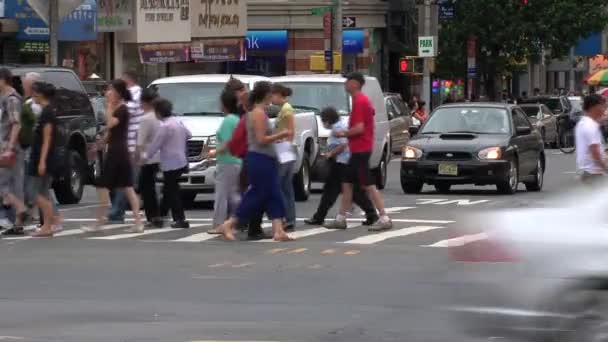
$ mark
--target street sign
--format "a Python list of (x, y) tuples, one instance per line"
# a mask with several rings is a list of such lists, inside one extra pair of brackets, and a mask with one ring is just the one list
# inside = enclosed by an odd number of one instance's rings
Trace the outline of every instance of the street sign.
[(418, 53), (419, 57), (434, 57), (437, 55), (436, 48), (437, 48), (436, 44), (436, 40), (434, 36), (420, 36), (418, 40)]
[(477, 73), (477, 69), (475, 68), (468, 68), (467, 73), (467, 77), (468, 79), (472, 79), (476, 78)]
[(450, 20), (454, 18), (455, 16), (455, 5), (453, 0), (439, 0), (437, 4), (438, 4), (438, 9), (439, 19), (442, 20)]
[(354, 16), (344, 16), (342, 20), (342, 27), (345, 28), (355, 28), (356, 26), (356, 17)]
[(312, 8), (311, 13), (311, 15), (316, 16), (323, 16), (326, 12), (330, 12), (332, 11), (332, 7), (330, 6), (325, 6), (327, 7), (322, 7)]
[(331, 62), (333, 57), (332, 51), (330, 50), (325, 50), (324, 53), (324, 57), (326, 62)]

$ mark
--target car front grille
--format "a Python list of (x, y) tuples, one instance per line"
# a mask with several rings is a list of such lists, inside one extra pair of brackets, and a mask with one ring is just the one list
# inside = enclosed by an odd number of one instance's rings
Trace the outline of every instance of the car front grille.
[(467, 161), (472, 159), (472, 154), (467, 152), (428, 152), (426, 159), (433, 161)]
[(203, 150), (205, 146), (206, 141), (196, 140), (189, 140), (187, 144), (188, 159), (195, 159), (200, 157)]

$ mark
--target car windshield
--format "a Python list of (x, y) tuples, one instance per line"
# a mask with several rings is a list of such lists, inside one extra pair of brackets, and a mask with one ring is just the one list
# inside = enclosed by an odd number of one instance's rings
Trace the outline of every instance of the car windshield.
[(482, 134), (506, 134), (510, 133), (510, 128), (509, 117), (506, 110), (501, 108), (481, 107), (453, 107), (451, 108), (441, 108), (434, 112), (424, 126), (421, 132), (423, 134), (469, 133)]
[(168, 83), (152, 85), (158, 90), (160, 96), (172, 102), (173, 103), (174, 111), (177, 115), (191, 116), (196, 115), (209, 115), (213, 116), (222, 115), (220, 103), (220, 96), (225, 86), (225, 83)]
[(521, 108), (529, 118), (534, 118), (534, 119), (538, 118), (539, 108), (540, 107), (534, 106), (522, 106)]
[(280, 82), (293, 90), (293, 94), (290, 99), (290, 103), (296, 107), (304, 107), (313, 108), (320, 110), (326, 107), (331, 106), (335, 108), (340, 115), (349, 115), (350, 111), (350, 97), (345, 91), (343, 83), (331, 82)]

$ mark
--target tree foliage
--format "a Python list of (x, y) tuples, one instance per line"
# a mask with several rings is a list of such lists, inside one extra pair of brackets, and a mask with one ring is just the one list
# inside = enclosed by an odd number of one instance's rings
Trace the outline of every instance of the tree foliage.
[(579, 39), (603, 30), (608, 23), (608, 13), (605, 0), (529, 0), (527, 5), (521, 0), (455, 0), (456, 17), (442, 24), (439, 41), (438, 74), (445, 77), (463, 75), (466, 69), (466, 43), (469, 36), (477, 37), (477, 59), (478, 73), (485, 76), (488, 95), (496, 95), (499, 82), (494, 81), (505, 74), (518, 68), (528, 60), (537, 60), (541, 58), (561, 58), (567, 55), (571, 47), (575, 45)]

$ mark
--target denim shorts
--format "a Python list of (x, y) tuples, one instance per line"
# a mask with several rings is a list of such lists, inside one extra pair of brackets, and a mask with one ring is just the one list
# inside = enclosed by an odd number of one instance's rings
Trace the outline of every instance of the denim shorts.
[(52, 179), (51, 176), (47, 175), (42, 177), (38, 176), (31, 177), (31, 187), (32, 195), (34, 198), (39, 195), (51, 201), (50, 191), (52, 183)]

